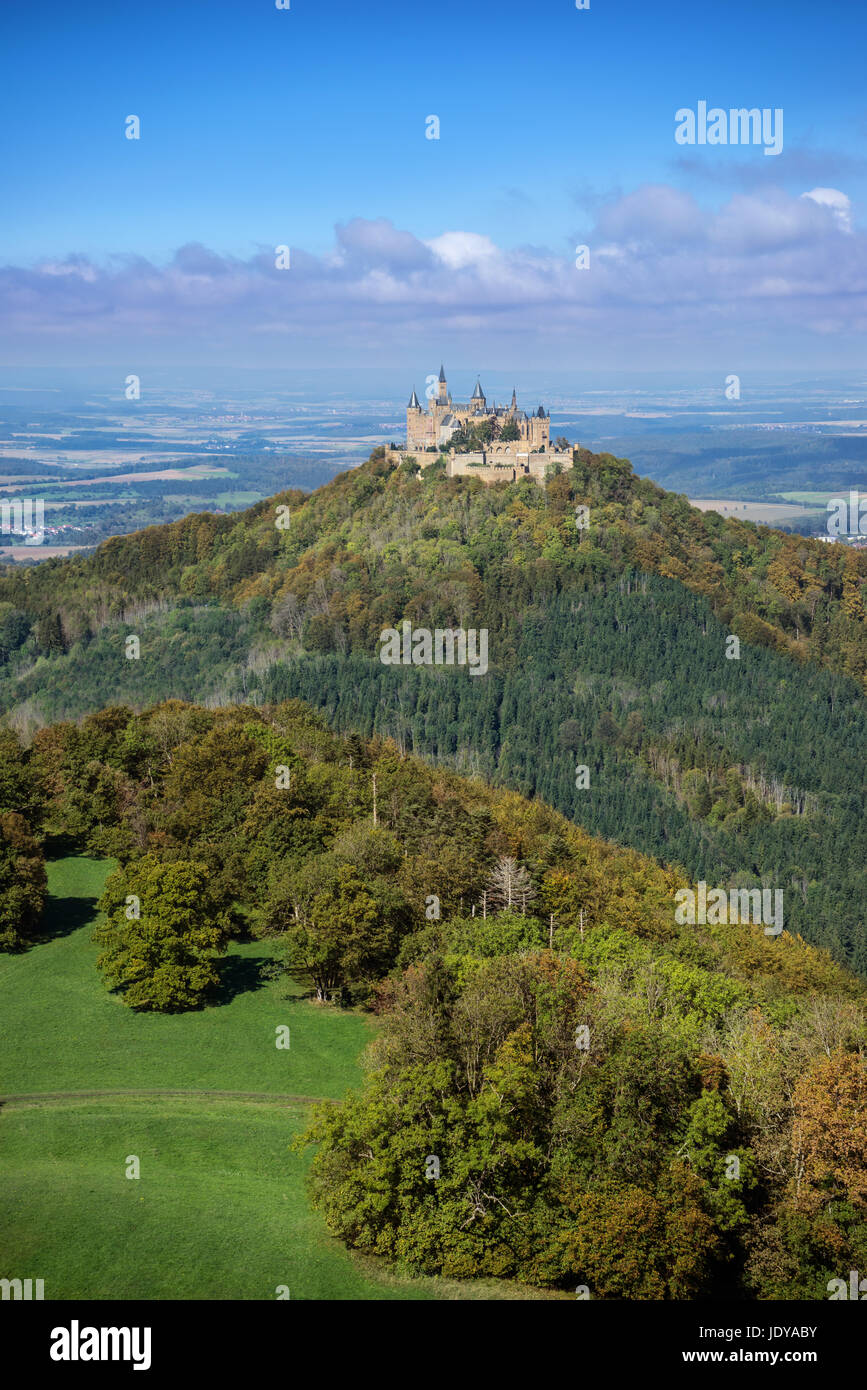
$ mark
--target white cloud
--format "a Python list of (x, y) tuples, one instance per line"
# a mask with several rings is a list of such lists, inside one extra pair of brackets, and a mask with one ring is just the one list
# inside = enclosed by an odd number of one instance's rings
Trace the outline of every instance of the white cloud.
[(848, 196), (839, 190), (831, 188), (818, 187), (801, 195), (804, 199), (809, 199), (821, 206), (830, 208), (837, 224), (842, 230), (848, 233), (853, 230), (851, 211), (851, 204)]
[(462, 269), (473, 266), (483, 265), (502, 256), (499, 248), (486, 236), (468, 232), (451, 231), (432, 239), (426, 242), (438, 259), (451, 269)]
[[(583, 345), (592, 355), (641, 342), (669, 355), (684, 344), (708, 342), (708, 325), (722, 326), (746, 345), (775, 333), (781, 345), (826, 333), (862, 333), (867, 325), (867, 248), (864, 235), (854, 227), (848, 197), (836, 189), (817, 188), (797, 198), (776, 189), (734, 195), (717, 210), (704, 209), (690, 196), (662, 185), (647, 185), (598, 207), (595, 228), (577, 233), (560, 249), (498, 246), (489, 236), (454, 228), (426, 241), (384, 219), (351, 219), (336, 228), (334, 250), (320, 257), (293, 246), (291, 269), (277, 270), (272, 246), (245, 261), (196, 245), (183, 246), (165, 266), (127, 255), (99, 265), (77, 255), (35, 266), (0, 268), (0, 314), (14, 343), (44, 343), (58, 336), (69, 343), (178, 344), (193, 358), (197, 348), (241, 352), (244, 340), (279, 334), (295, 340), (305, 354), (315, 342), (322, 357), (337, 349), (366, 355), (384, 345), (422, 340), (479, 347), (481, 342)], [(575, 268), (574, 246), (590, 246), (590, 270)]]
[(601, 208), (597, 217), (597, 232), (608, 241), (662, 246), (671, 243), (681, 243), (701, 236), (705, 228), (706, 218), (695, 199), (690, 195), (665, 185), (644, 185), (632, 193), (608, 203)]

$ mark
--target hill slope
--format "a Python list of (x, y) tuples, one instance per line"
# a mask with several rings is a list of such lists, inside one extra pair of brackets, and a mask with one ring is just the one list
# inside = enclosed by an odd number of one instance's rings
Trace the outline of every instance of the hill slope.
[[(61, 651), (99, 631), (114, 617), (134, 618), (151, 604), (220, 603), (240, 609), (255, 599), (278, 603), (291, 593), (299, 602), (309, 644), (322, 650), (337, 645), (369, 651), (387, 618), (429, 607), (435, 592), (445, 620), (481, 614), (495, 631), (502, 611), (541, 592), (555, 592), (577, 579), (593, 582), (630, 567), (672, 578), (708, 598), (719, 617), (745, 639), (867, 682), (867, 636), (864, 629), (864, 586), (867, 581), (867, 554), (693, 510), (683, 498), (634, 475), (627, 461), (576, 450), (574, 468), (551, 479), (544, 490), (529, 482), (490, 488), (466, 479), (447, 479), (436, 463), (418, 477), (412, 463), (396, 469), (377, 450), (366, 465), (339, 476), (312, 494), (286, 493), (229, 518), (195, 513), (182, 521), (106, 542), (89, 558), (0, 571), (0, 600), (25, 616), (36, 651)], [(576, 529), (573, 509), (581, 502), (590, 506), (589, 529)], [(1, 638), (7, 657), (22, 634), (20, 620)], [(274, 525), (279, 504), (293, 512), (287, 530)], [(297, 626), (298, 616), (282, 613), (284, 625)], [(262, 603), (251, 617), (261, 622)]]
[[(269, 700), (299, 696), (319, 705), (339, 728), (392, 735), (402, 746), (542, 797), (593, 830), (684, 866), (695, 877), (756, 878), (789, 890), (788, 922), (867, 972), (867, 935), (861, 867), (867, 856), (863, 767), (867, 730), (862, 690), (867, 663), (863, 600), (867, 556), (695, 510), (632, 473), (626, 461), (577, 452), (574, 467), (541, 489), (531, 482), (487, 488), (473, 480), (448, 480), (435, 464), (419, 479), (411, 464), (393, 468), (380, 454), (310, 495), (288, 494), (234, 517), (199, 516), (108, 543), (87, 560), (2, 573), (0, 592), (7, 653), (0, 702), (21, 730), (120, 700), (137, 707), (164, 697)], [(383, 666), (378, 659), (380, 632), (405, 620), (426, 627), (481, 626), (489, 630), (490, 670), (482, 680), (445, 669)], [(725, 659), (731, 632), (743, 638), (740, 661)], [(141, 638), (140, 660), (123, 655), (128, 634)], [(589, 530), (575, 528), (577, 504), (589, 506)], [(589, 767), (590, 786), (575, 788), (575, 765)], [(288, 530), (275, 526), (280, 505), (292, 511)]]
[[(155, 1038), (168, 1049), (164, 1080), (233, 1090), (256, 1073), (256, 1090), (282, 1093), (281, 1071), (324, 1096), (350, 1077), (345, 1045), (363, 1026), (357, 1012), (286, 1000), (265, 974), (237, 968), (252, 952), (283, 960), (290, 976), (372, 1008), (379, 1026), (362, 1091), (320, 1111), (307, 1138), (318, 1144), (310, 1191), (331, 1229), (350, 1245), (426, 1276), (520, 1280), (553, 1292), (585, 1285), (594, 1298), (825, 1297), (828, 1283), (865, 1258), (865, 985), (788, 931), (771, 937), (757, 924), (680, 924), (675, 906), (687, 880), (680, 872), (590, 836), (544, 805), (402, 755), (394, 743), (337, 735), (301, 704), (209, 710), (171, 702), (138, 716), (119, 707), (38, 733), (29, 751), (4, 748), (0, 812), (28, 816), (42, 838), (119, 860), (102, 903), (134, 942), (164, 940), (155, 903), (142, 897), (140, 919), (119, 911), (147, 863), (204, 865), (214, 904), (254, 940), (217, 959), (216, 987), (201, 1009), (141, 1012), (76, 980), (76, 1037), (106, 1035), (109, 1077), (94, 1046), (64, 1056), (66, 1088), (155, 1079)], [(231, 1135), (234, 1100), (225, 1099), (224, 1120), (196, 1200), (196, 1241), (210, 1261), (207, 1292), (223, 1287), (224, 1227), (214, 1217), (238, 1178), (208, 1166), (254, 1162), (253, 1189), (273, 1211), (269, 1260), (281, 1249), (279, 1122), (270, 1116), (249, 1153)], [(203, 1142), (194, 1115), (124, 1111), (123, 1156), (140, 1148), (149, 1174), (144, 1238), (162, 1250), (184, 1177), (177, 1144)], [(76, 943), (62, 935), (7, 960), (0, 981), (42, 983), (21, 991), (17, 1030), (26, 1060), (29, 1029), (44, 1030), (40, 994), (57, 989), (51, 956), (71, 962)], [(74, 1132), (38, 1119), (36, 1135), (90, 1159), (118, 1113), (108, 1101), (88, 1101)], [(27, 1181), (28, 1147), (10, 1108), (21, 1198), (29, 1202), (54, 1170), (43, 1161)], [(357, 1277), (324, 1257), (313, 1274), (294, 1258), (292, 1277), (320, 1291)], [(129, 1189), (102, 1158), (96, 1189), (124, 1223)], [(101, 1288), (81, 1257), (63, 1287)], [(274, 1045), (274, 1028), (291, 1014), (292, 1049), (284, 1058)], [(75, 1175), (59, 1206), (61, 1230), (80, 1195)], [(311, 1230), (295, 1195), (285, 1231)], [(198, 1285), (179, 1256), (178, 1286), (191, 1295)], [(44, 1047), (28, 1065), (56, 1070)], [(250, 1266), (261, 1284), (271, 1264), (258, 1258)], [(286, 1158), (285, 1181), (299, 1172), (296, 1158)], [(58, 1010), (48, 999), (49, 1036)], [(237, 1188), (249, 1210), (250, 1182)]]

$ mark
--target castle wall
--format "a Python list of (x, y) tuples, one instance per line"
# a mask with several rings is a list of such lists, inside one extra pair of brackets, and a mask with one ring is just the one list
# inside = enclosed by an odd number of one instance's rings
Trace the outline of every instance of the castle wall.
[(450, 456), (447, 467), (448, 477), (467, 476), (476, 478), (486, 483), (508, 482), (513, 481), (524, 475), (522, 468), (519, 472), (514, 462), (510, 464), (502, 463), (495, 465), (483, 462), (485, 455), (468, 453)]
[(562, 451), (535, 452), (496, 446), (493, 450), (449, 455), (447, 470), (448, 476), (467, 476), (476, 477), (486, 482), (513, 481), (528, 475), (540, 483), (544, 482), (548, 467), (555, 462), (571, 462), (571, 453)]

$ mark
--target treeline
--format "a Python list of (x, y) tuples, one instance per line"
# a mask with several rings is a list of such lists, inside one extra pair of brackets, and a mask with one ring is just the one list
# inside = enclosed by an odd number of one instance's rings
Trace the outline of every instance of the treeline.
[(580, 934), (571, 865), (546, 899), (561, 909), (553, 950), (540, 920), (503, 913), (485, 921), (460, 919), (418, 932), (404, 943), (401, 964), (379, 991), (382, 1031), (372, 1048), (365, 1088), (338, 1107), (322, 1107), (306, 1138), (320, 1145), (312, 1166), (311, 1192), (332, 1230), (353, 1247), (391, 1259), (410, 1271), (453, 1277), (511, 1277), (595, 1299), (783, 1298), (821, 1299), (867, 1255), (864, 1014), (845, 994), (803, 995), (781, 976), (775, 1005), (756, 1005), (740, 973), (753, 943), (738, 942), (721, 970), (716, 943), (683, 937), (651, 942), (629, 931), (598, 925)]

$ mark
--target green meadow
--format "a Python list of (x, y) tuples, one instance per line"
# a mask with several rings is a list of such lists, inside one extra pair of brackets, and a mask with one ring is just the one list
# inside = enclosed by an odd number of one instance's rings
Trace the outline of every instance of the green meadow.
[[(308, 1207), (302, 1183), (307, 1160), (289, 1152), (287, 1145), (306, 1121), (306, 1107), (194, 1098), (129, 1097), (96, 1101), (15, 1104), (3, 1107), (0, 1129), (4, 1178), (0, 1204), (5, 1270), (45, 1279), (45, 1298), (178, 1299), (274, 1299), (282, 1285), (293, 1299), (425, 1297), (423, 1290), (400, 1291), (372, 1283)], [(140, 1178), (126, 1177), (127, 1160), (138, 1158)]]
[[(45, 924), (53, 939), (20, 955), (0, 957), (0, 999), (6, 1039), (0, 1060), (0, 1095), (124, 1088), (143, 1089), (232, 1090), (337, 1099), (359, 1081), (357, 1057), (371, 1034), (362, 1016), (316, 1007), (282, 982), (262, 982), (260, 972), (272, 954), (267, 943), (231, 943), (222, 965), (226, 988), (224, 1000), (198, 1012), (168, 1015), (136, 1013), (107, 991), (95, 967), (99, 949), (91, 942), (96, 901), (112, 865), (84, 858), (71, 858), (49, 865), (50, 902)], [(277, 1026), (290, 1027), (290, 1049), (276, 1048)]]
[(816, 491), (790, 491), (779, 494), (785, 499), (791, 502), (824, 507), (831, 498), (838, 496), (848, 497), (848, 488), (842, 492)]
[[(358, 1057), (371, 1031), (361, 1015), (315, 1006), (283, 981), (262, 981), (259, 970), (271, 953), (264, 943), (233, 943), (228, 950), (224, 1002), (195, 1013), (139, 1016), (107, 992), (95, 967), (97, 949), (91, 941), (96, 901), (111, 865), (82, 857), (50, 864), (46, 940), (21, 955), (0, 957), (0, 1002), (5, 1034), (0, 1066), (0, 1272), (5, 1277), (44, 1278), (46, 1299), (276, 1299), (281, 1288), (294, 1300), (516, 1299), (546, 1297), (519, 1285), (401, 1278), (377, 1261), (355, 1257), (333, 1238), (307, 1202), (304, 1181), (310, 1154), (290, 1151), (291, 1141), (307, 1124), (311, 1099), (337, 1099), (360, 1079)], [(277, 1026), (290, 1028), (290, 1049), (275, 1047)], [(132, 1158), (138, 1159), (139, 1178), (126, 1176)]]

